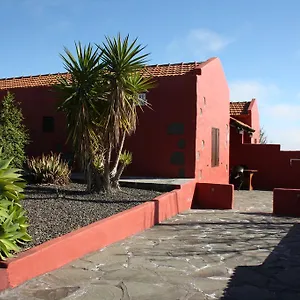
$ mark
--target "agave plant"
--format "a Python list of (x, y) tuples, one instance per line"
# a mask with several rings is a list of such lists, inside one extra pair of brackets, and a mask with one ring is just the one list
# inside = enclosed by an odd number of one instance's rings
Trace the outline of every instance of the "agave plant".
[(15, 253), (20, 251), (20, 244), (23, 244), (31, 240), (31, 236), (27, 233), (28, 221), (25, 212), (19, 201), (24, 198), (23, 190), (25, 186), (25, 181), (21, 179), (20, 169), (10, 168), (11, 159), (5, 159), (7, 160), (0, 159), (0, 259), (4, 260), (9, 257), (12, 257)]

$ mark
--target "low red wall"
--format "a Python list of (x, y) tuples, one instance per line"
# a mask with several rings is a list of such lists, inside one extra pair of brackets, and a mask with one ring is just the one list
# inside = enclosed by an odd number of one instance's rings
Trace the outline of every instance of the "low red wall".
[[(253, 175), (253, 185), (254, 189), (271, 190), (275, 188), (300, 188), (300, 155), (300, 151), (280, 151), (280, 145), (264, 144), (241, 144), (239, 145), (235, 144), (230, 146), (230, 166), (231, 168), (236, 165), (245, 165), (250, 169), (258, 170), (259, 171)], [(292, 161), (292, 159), (299, 159), (299, 160)]]
[(162, 221), (190, 208), (192, 203), (195, 187), (195, 181), (190, 182), (180, 186), (180, 188), (168, 193), (162, 195), (148, 202), (113, 216), (89, 225), (73, 232), (47, 242), (22, 253), (17, 257), (1, 263), (0, 274), (0, 290), (19, 285), (25, 281), (37, 276), (58, 268), (89, 253), (109, 245), (120, 240), (149, 228)]
[(273, 194), (273, 214), (280, 216), (287, 216), (300, 217), (300, 189), (283, 189), (277, 188), (279, 189), (274, 189)]
[(233, 194), (234, 192), (233, 185), (227, 184), (222, 184), (200, 183), (196, 184), (192, 208), (213, 209), (232, 209), (233, 205)]

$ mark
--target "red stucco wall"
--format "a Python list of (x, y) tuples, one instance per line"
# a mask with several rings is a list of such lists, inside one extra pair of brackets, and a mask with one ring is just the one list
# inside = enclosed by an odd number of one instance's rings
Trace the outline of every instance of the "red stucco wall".
[[(146, 107), (138, 113), (139, 123), (136, 132), (126, 141), (125, 148), (133, 153), (133, 162), (126, 171), (125, 175), (133, 176), (164, 177), (185, 177), (194, 178), (195, 166), (195, 136), (196, 78), (195, 74), (189, 74), (182, 76), (161, 77), (156, 79), (157, 84), (156, 88), (147, 93), (147, 100), (151, 108)], [(170, 134), (169, 130), (173, 123), (181, 123), (184, 127), (184, 132), (177, 134)], [(184, 162), (176, 164), (171, 162), (171, 157), (176, 152), (181, 153), (184, 157)]]
[[(30, 138), (31, 142), (26, 150), (29, 156), (37, 156), (43, 153), (48, 153), (51, 151), (57, 151), (68, 152), (69, 150), (66, 144), (66, 126), (64, 114), (57, 112), (57, 95), (48, 87), (36, 87), (32, 88), (18, 88), (10, 91), (15, 95), (15, 99), (20, 103), (25, 120), (23, 121), (29, 130)], [(42, 128), (43, 122), (43, 116), (55, 117), (54, 132), (45, 133)], [(2, 90), (0, 93), (0, 102), (7, 92)]]
[[(219, 59), (215, 59), (201, 69), (201, 75), (197, 75), (197, 122), (196, 145), (196, 163), (195, 176), (199, 182), (214, 183), (228, 183), (229, 153), (229, 91), (225, 76)], [(220, 158), (218, 167), (211, 167), (211, 150), (212, 144), (211, 133), (212, 127), (219, 128), (220, 132)]]
[(252, 136), (251, 141), (251, 143), (255, 144), (259, 143), (260, 137), (260, 125), (259, 112), (257, 103), (256, 99), (252, 99), (251, 103), (249, 107), (250, 119), (250, 124), (247, 124), (252, 127), (255, 131)]

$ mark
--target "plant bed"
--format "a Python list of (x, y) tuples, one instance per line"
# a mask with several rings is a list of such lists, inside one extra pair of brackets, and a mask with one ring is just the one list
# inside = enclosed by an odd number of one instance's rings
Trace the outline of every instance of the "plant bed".
[[(179, 186), (173, 191), (157, 196), (158, 192), (152, 192), (143, 198), (144, 192), (148, 193), (150, 191), (135, 190), (139, 198), (137, 202), (130, 208), (117, 213), (76, 230), (50, 240), (25, 251), (12, 258), (0, 263), (0, 290), (15, 287), (28, 280), (37, 276), (58, 268), (89, 253), (93, 252), (138, 233), (155, 225), (191, 207), (193, 197), (195, 188), (195, 181), (191, 181)], [(53, 186), (50, 186), (58, 199), (68, 198), (72, 191), (62, 194), (63, 189), (57, 189)], [(39, 192), (49, 194), (49, 186), (38, 186)], [(37, 189), (36, 185), (27, 187), (27, 199), (23, 202), (30, 201), (30, 189)], [(134, 198), (132, 194), (130, 194), (131, 203)], [(132, 189), (123, 189), (122, 193)], [(82, 185), (82, 194), (86, 194), (83, 189)], [(106, 198), (106, 202), (113, 203)], [(121, 201), (119, 196), (116, 201)], [(93, 198), (89, 200), (98, 201)], [(37, 211), (32, 212), (38, 215)], [(115, 197), (121, 194), (117, 193)], [(77, 192), (78, 188), (74, 187)], [(141, 200), (147, 198), (147, 200)]]
[(156, 191), (128, 188), (123, 187), (121, 191), (118, 191), (108, 196), (104, 193), (96, 194), (90, 194), (86, 193), (84, 184), (76, 183), (72, 183), (67, 186), (43, 185), (28, 185), (25, 191), (26, 198), (21, 201), (28, 215), (30, 227), (28, 231), (34, 240), (24, 246), (24, 250), (43, 243), (52, 239), (63, 235), (102, 219), (106, 218), (153, 199), (162, 193)]

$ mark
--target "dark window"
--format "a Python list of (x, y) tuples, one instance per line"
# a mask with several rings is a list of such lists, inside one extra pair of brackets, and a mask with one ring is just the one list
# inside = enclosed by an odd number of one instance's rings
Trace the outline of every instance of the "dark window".
[(217, 128), (212, 128), (212, 145), (211, 162), (211, 166), (214, 167), (219, 166), (219, 129)]
[(184, 133), (184, 124), (182, 123), (172, 123), (168, 125), (167, 132), (170, 135), (183, 135)]
[(176, 165), (184, 165), (184, 159), (185, 161), (184, 153), (182, 152), (173, 152), (171, 155), (171, 156), (170, 160), (171, 164)]
[(54, 118), (52, 117), (44, 116), (43, 119), (43, 132), (54, 132)]
[(180, 139), (180, 141), (179, 139), (177, 144), (178, 148), (183, 149), (185, 148), (186, 144), (184, 139)]

